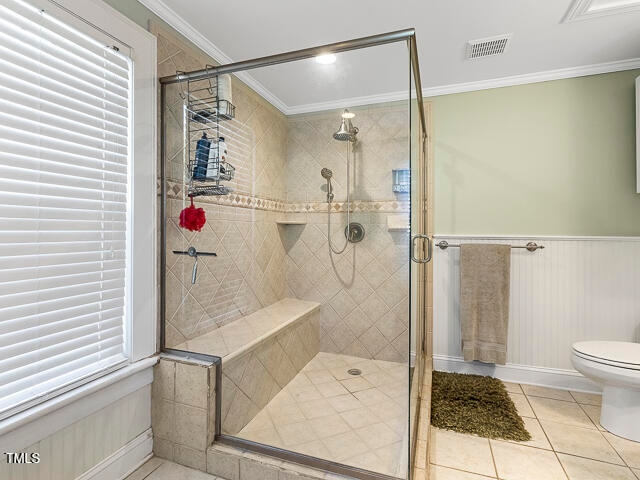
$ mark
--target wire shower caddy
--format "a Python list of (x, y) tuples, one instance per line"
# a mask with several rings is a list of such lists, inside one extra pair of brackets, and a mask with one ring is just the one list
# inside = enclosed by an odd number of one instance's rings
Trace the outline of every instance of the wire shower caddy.
[[(184, 100), (184, 124), (186, 164), (185, 178), (187, 185), (188, 196), (194, 197), (199, 196), (224, 195), (231, 193), (231, 188), (221, 183), (231, 181), (235, 175), (235, 167), (226, 160), (222, 160), (218, 146), (218, 142), (220, 138), (220, 122), (230, 120), (235, 117), (235, 106), (226, 99), (221, 99), (219, 95), (219, 76), (212, 74), (204, 79), (198, 80), (188, 80), (181, 83), (181, 94)], [(209, 154), (207, 158), (206, 167), (202, 161), (196, 154), (198, 141), (204, 136), (210, 141)]]

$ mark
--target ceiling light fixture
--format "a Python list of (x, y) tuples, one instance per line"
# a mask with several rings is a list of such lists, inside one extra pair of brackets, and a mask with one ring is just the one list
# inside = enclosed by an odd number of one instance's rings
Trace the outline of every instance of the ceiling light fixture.
[(344, 109), (343, 113), (341, 114), (342, 118), (347, 119), (351, 119), (355, 117), (355, 113), (351, 112), (347, 109)]
[(326, 65), (335, 63), (336, 59), (336, 55), (332, 54), (323, 54), (315, 57), (316, 62), (320, 64)]

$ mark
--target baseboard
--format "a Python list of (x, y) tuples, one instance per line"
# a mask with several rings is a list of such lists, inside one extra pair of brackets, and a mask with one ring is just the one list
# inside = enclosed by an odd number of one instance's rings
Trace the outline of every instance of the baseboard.
[(139, 467), (153, 455), (152, 451), (153, 445), (152, 430), (150, 428), (132, 440), (95, 466), (80, 476), (75, 480), (112, 480), (117, 479), (121, 480), (125, 478)]
[(439, 355), (433, 355), (433, 370), (490, 376), (509, 382), (536, 385), (554, 388), (593, 393), (599, 393), (601, 390), (599, 386), (576, 371), (513, 364), (501, 365), (487, 364), (479, 362), (466, 362), (462, 358)]

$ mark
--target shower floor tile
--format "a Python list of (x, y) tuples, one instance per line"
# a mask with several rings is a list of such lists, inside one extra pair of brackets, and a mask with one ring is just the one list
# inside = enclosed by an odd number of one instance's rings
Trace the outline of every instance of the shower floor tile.
[[(408, 415), (408, 378), (407, 365), (398, 363), (321, 352), (313, 358), (291, 382), (248, 424), (236, 435), (242, 438), (349, 465), (392, 476), (404, 477), (406, 469), (405, 449)], [(361, 370), (361, 375), (352, 375), (347, 372), (351, 369)]]

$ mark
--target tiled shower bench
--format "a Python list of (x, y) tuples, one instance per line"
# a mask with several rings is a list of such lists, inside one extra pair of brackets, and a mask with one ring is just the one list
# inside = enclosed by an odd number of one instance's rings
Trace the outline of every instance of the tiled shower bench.
[(319, 351), (319, 303), (286, 298), (222, 327), (176, 346), (175, 349), (221, 357), (221, 389), (216, 389), (216, 365), (193, 359), (163, 354), (155, 369), (152, 399), (152, 425), (154, 432), (154, 451), (156, 455), (201, 470), (208, 470), (206, 449), (212, 444), (215, 432), (216, 407), (215, 394), (221, 394), (221, 433), (235, 436), (286, 385), (290, 382)]
[(220, 328), (184, 343), (177, 348), (184, 350), (222, 357), (222, 407), (221, 411), (222, 433), (233, 435), (237, 433), (290, 381), (319, 351), (319, 304), (315, 302), (286, 298)]

